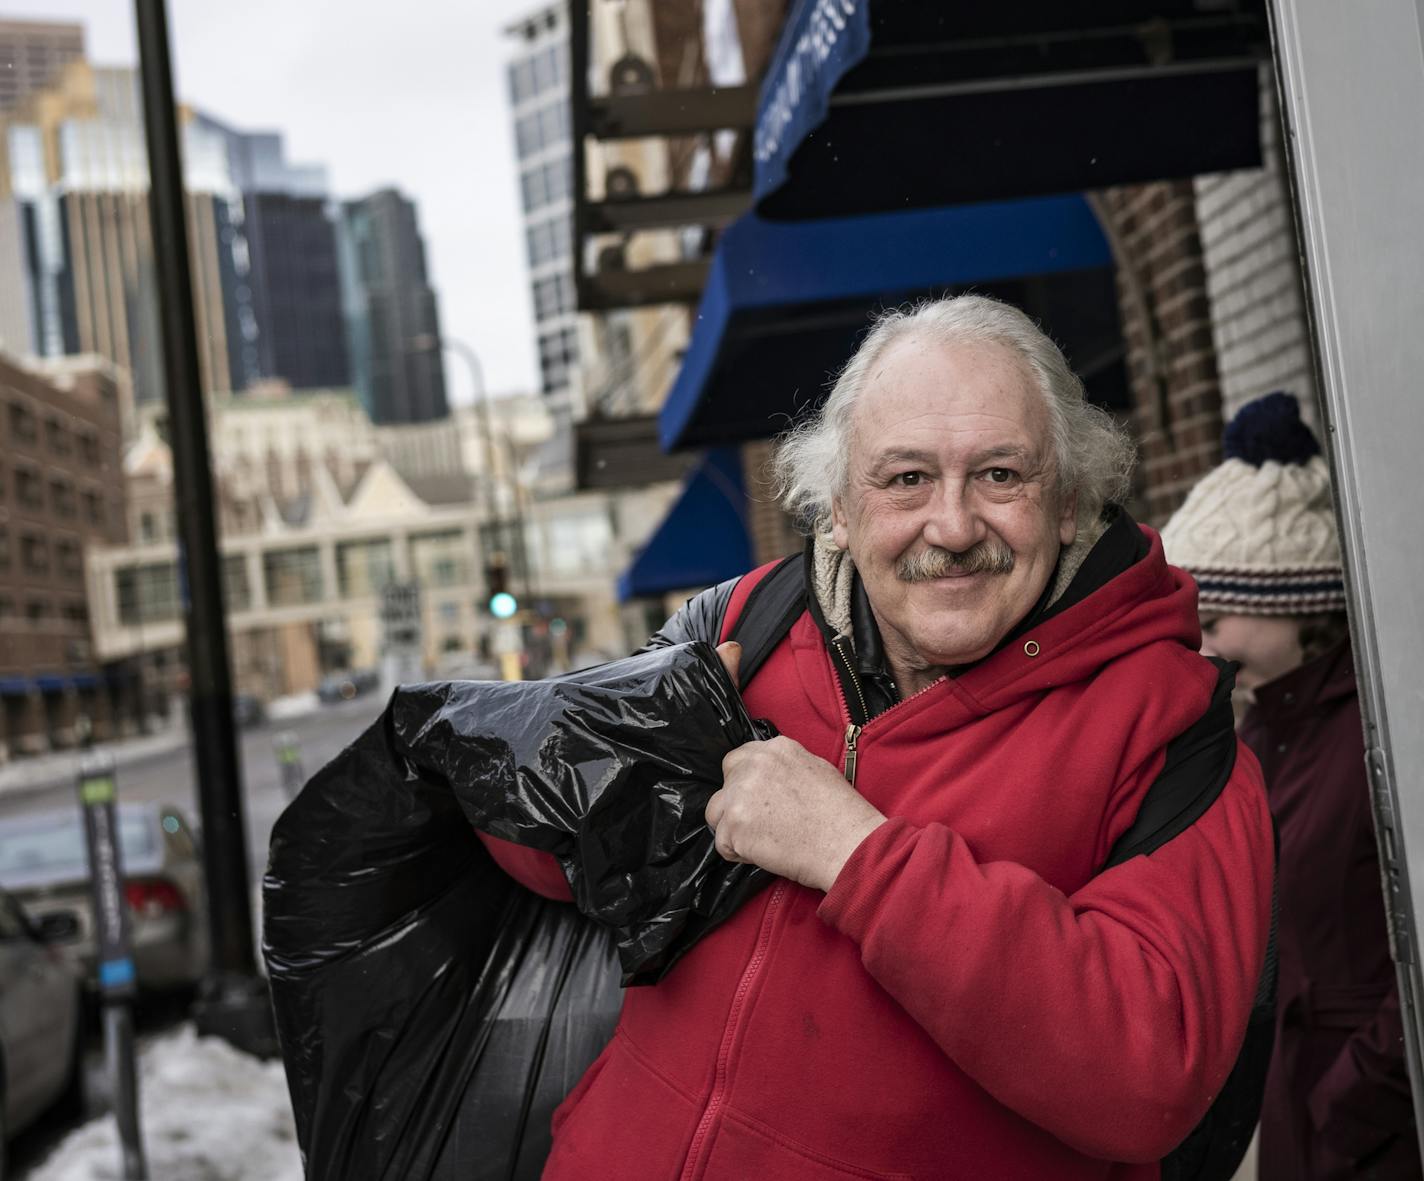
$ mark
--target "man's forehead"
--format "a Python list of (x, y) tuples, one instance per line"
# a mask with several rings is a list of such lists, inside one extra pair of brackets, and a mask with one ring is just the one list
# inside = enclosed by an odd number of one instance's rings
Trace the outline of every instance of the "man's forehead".
[(1012, 348), (995, 342), (977, 341), (940, 342), (909, 338), (892, 344), (871, 368), (853, 411), (854, 444), (866, 459), (929, 449), (950, 433), (961, 437), (962, 444), (991, 458), (1040, 451), (1046, 439), (1048, 416), (1041, 394), (1025, 362)]

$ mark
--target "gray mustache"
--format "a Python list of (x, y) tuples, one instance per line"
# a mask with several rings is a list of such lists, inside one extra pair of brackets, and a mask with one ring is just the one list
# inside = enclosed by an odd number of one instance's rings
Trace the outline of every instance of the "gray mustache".
[(1014, 567), (1014, 554), (1007, 546), (999, 542), (984, 541), (964, 552), (956, 552), (938, 548), (932, 548), (900, 558), (896, 564), (896, 573), (901, 580), (912, 583), (961, 574), (1008, 574)]

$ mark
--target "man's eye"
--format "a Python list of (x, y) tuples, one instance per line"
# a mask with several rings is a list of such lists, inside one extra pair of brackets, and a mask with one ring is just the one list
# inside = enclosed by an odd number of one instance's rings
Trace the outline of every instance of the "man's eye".
[(1012, 483), (1017, 477), (1017, 473), (1011, 469), (1000, 467), (987, 469), (985, 474), (990, 483), (1005, 485)]
[(924, 478), (923, 473), (916, 471), (911, 471), (898, 474), (894, 477), (892, 482), (905, 487), (913, 487), (921, 484)]

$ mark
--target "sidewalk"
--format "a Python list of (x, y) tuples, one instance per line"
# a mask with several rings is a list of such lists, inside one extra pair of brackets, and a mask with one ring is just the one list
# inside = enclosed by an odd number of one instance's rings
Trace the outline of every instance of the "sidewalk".
[[(0, 767), (0, 796), (21, 794), (43, 789), (61, 781), (74, 779), (77, 775), (80, 751), (68, 750), (31, 757), (18, 758)], [(180, 722), (173, 722), (159, 732), (96, 745), (95, 749), (112, 753), (117, 767), (170, 752), (188, 742), (188, 728)]]

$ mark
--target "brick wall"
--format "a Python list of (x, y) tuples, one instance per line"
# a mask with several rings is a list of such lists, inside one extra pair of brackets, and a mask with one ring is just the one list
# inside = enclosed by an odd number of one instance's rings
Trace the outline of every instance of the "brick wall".
[(790, 517), (780, 508), (774, 493), (770, 476), (770, 463), (774, 448), (770, 440), (745, 443), (741, 451), (754, 562), (759, 565), (800, 550), (805, 540), (796, 532)]
[(1195, 189), (1225, 417), (1229, 418), (1245, 401), (1279, 388), (1298, 394), (1307, 417), (1315, 422), (1315, 383), (1290, 195), (1283, 153), (1276, 95), (1269, 68), (1262, 68), (1261, 122), (1264, 168), (1196, 178)]
[(1215, 354), (1210, 304), (1192, 181), (1171, 181), (1109, 189), (1092, 197), (1113, 248), (1117, 272), (1119, 300), (1134, 406), (1132, 426), (1140, 445), (1136, 513), (1142, 520), (1160, 525), (1182, 501), (1195, 481), (1218, 462), (1220, 453), (1221, 393)]

